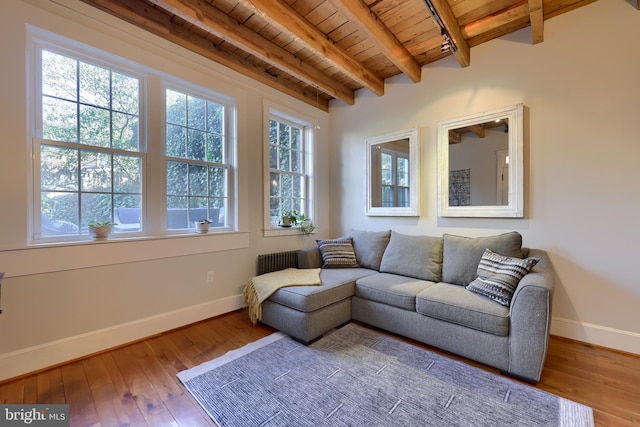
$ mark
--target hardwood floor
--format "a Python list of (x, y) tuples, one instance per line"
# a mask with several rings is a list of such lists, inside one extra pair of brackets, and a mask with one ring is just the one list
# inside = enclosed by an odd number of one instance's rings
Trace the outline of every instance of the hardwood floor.
[[(0, 384), (0, 403), (70, 403), (71, 426), (189, 426), (211, 426), (215, 425), (182, 386), (176, 376), (179, 371), (195, 366), (269, 334), (274, 330), (261, 324), (253, 328), (244, 311), (237, 311), (156, 336), (151, 338), (14, 380)], [(640, 357), (591, 346), (552, 336), (542, 378), (536, 387), (566, 398), (588, 405), (593, 408), (597, 426), (625, 426), (640, 425)], [(467, 362), (492, 372), (496, 370), (468, 361)], [(426, 345), (415, 344), (433, 351), (438, 351)]]

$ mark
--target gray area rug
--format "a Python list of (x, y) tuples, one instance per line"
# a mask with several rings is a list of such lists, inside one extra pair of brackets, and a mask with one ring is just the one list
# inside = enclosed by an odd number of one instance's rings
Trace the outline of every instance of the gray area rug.
[(276, 333), (208, 362), (178, 374), (179, 379), (219, 426), (332, 426), (492, 426), (594, 426), (593, 413), (591, 408), (408, 344), (354, 324), (348, 324), (307, 347), (280, 333)]

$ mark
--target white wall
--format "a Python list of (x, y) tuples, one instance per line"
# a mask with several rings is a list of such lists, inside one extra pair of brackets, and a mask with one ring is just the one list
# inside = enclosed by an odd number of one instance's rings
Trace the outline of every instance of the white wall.
[[(470, 67), (462, 68), (450, 57), (423, 68), (422, 83), (414, 84), (404, 77), (388, 79), (383, 98), (364, 90), (358, 94), (354, 107), (334, 101), (331, 106), (331, 188), (337, 190), (330, 197), (334, 209), (331, 233), (336, 236), (351, 229), (392, 229), (409, 234), (441, 235), (445, 232), (478, 237), (517, 229), (523, 236), (525, 246), (547, 249), (558, 274), (553, 311), (552, 333), (640, 354), (640, 281), (637, 252), (640, 236), (640, 190), (638, 122), (640, 118), (640, 57), (638, 53), (640, 36), (640, 12), (627, 1), (602, 0), (545, 22), (545, 42), (532, 46), (530, 30), (526, 29), (473, 48)], [(525, 219), (487, 219), (437, 218), (436, 129), (438, 121), (494, 109), (522, 102), (527, 108), (525, 130)], [(365, 139), (371, 137), (419, 125), (421, 134), (420, 219), (364, 216), (365, 186)]]
[[(8, 378), (239, 308), (243, 284), (254, 274), (257, 254), (313, 245), (313, 238), (304, 236), (284, 236), (263, 238), (263, 103), (265, 99), (312, 117), (321, 130), (316, 131), (315, 182), (318, 198), (315, 205), (320, 238), (329, 231), (327, 189), (329, 115), (110, 16), (77, 0), (6, 0), (0, 15), (2, 70), (0, 84), (0, 270), (6, 273), (2, 286), (2, 313), (0, 317), (0, 380)], [(27, 247), (29, 203), (28, 197), (29, 173), (26, 48), (27, 24), (56, 33), (236, 98), (238, 107), (239, 206), (238, 233), (122, 242), (90, 243), (61, 247)], [(214, 284), (206, 283), (206, 272), (213, 270)]]

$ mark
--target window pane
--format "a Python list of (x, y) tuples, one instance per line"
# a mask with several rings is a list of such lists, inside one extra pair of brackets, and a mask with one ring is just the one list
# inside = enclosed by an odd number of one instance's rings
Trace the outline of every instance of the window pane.
[(291, 171), (290, 166), (290, 155), (291, 151), (287, 148), (281, 147), (279, 150), (279, 169), (285, 171)]
[(189, 165), (189, 196), (207, 196), (207, 170), (206, 166), (196, 165)]
[(302, 198), (303, 196), (303, 178), (299, 176), (293, 176), (293, 183), (292, 181), (293, 189), (293, 197), (298, 198)]
[(81, 193), (81, 228), (84, 229), (88, 226), (89, 221), (99, 222), (106, 221), (112, 221), (112, 211), (113, 211), (111, 194), (87, 193)]
[(406, 158), (398, 157), (397, 164), (398, 162), (398, 172), (397, 185), (402, 186), (409, 186), (409, 160)]
[(224, 106), (211, 102), (207, 103), (207, 131), (211, 133), (216, 133), (222, 135), (224, 132)]
[(55, 147), (46, 145), (41, 145), (41, 190), (57, 190), (78, 191), (78, 151), (70, 148)]
[(226, 196), (226, 188), (225, 169), (217, 167), (209, 167), (209, 196), (218, 197), (222, 197)]
[(167, 164), (167, 195), (188, 195), (188, 163), (168, 161)]
[(293, 196), (292, 185), (292, 176), (287, 174), (282, 174), (281, 177), (281, 196), (284, 197), (291, 197)]
[(190, 96), (188, 96), (187, 99), (188, 123), (188, 127), (193, 129), (197, 129), (202, 131), (206, 131), (206, 102), (202, 99)]
[(175, 124), (182, 126), (186, 126), (186, 95), (172, 90), (166, 90), (166, 105), (167, 123)]
[(120, 155), (113, 155), (113, 161), (114, 165), (113, 168), (114, 190), (115, 193), (121, 193), (142, 194), (142, 161), (140, 157)]
[(212, 222), (212, 227), (221, 227), (225, 226), (226, 200), (225, 198), (213, 198), (209, 200), (209, 218)]
[(139, 115), (139, 79), (112, 72), (112, 109), (119, 112), (135, 115)]
[(79, 84), (80, 102), (82, 103), (105, 108), (110, 108), (110, 74), (109, 70), (82, 62), (79, 62), (79, 72), (80, 80)]
[(292, 127), (291, 130), (291, 145), (292, 149), (296, 150), (300, 150), (301, 148), (301, 130), (298, 128)]
[(280, 194), (280, 174), (275, 173), (271, 173), (270, 176), (270, 196), (279, 196)]
[(208, 148), (207, 151), (207, 161), (211, 162), (222, 163), (224, 162), (223, 151), (223, 136), (216, 134), (208, 134), (207, 139)]
[(273, 169), (279, 169), (278, 164), (278, 148), (275, 146), (271, 145), (269, 151), (270, 149), (270, 168)]
[(107, 153), (102, 153), (82, 150), (81, 153), (81, 187), (82, 191), (101, 192), (111, 192), (111, 155)]
[(179, 126), (167, 124), (166, 147), (166, 155), (172, 157), (186, 158), (186, 128)]
[(82, 105), (80, 105), (80, 143), (100, 147), (110, 147), (110, 112), (104, 109)]
[(302, 154), (300, 151), (291, 151), (291, 171), (300, 173), (303, 171), (302, 158), (301, 160)]
[(138, 116), (114, 112), (112, 114), (112, 140), (113, 148), (115, 148), (132, 151), (139, 151), (139, 127)]
[(71, 101), (77, 101), (77, 61), (73, 59), (44, 50), (42, 52), (42, 94)]
[(278, 143), (283, 146), (288, 147), (290, 147), (290, 127), (284, 123), (280, 123), (279, 126), (279, 130)]
[(79, 234), (80, 230), (79, 225), (79, 214), (77, 193), (53, 192), (41, 192), (41, 232), (43, 236)]
[(206, 144), (206, 136), (205, 132), (189, 129), (188, 134), (188, 158), (196, 160), (205, 160)]
[(42, 124), (43, 138), (56, 141), (77, 142), (78, 132), (77, 104), (73, 102), (64, 101), (47, 97), (43, 97), (42, 102), (42, 107), (43, 111), (42, 116), (43, 123)]

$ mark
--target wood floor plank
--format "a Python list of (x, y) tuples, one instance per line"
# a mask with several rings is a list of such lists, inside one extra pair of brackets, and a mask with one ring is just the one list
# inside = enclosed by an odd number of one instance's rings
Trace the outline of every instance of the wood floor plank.
[[(215, 425), (175, 376), (178, 372), (192, 367), (272, 333), (273, 329), (263, 325), (252, 326), (245, 311), (240, 310), (200, 322), (135, 343), (18, 379), (0, 384), (0, 403), (70, 403), (72, 427), (100, 426), (104, 427), (119, 426), (142, 427), (170, 426), (193, 427)], [(597, 427), (625, 427), (640, 426), (640, 356), (631, 355), (552, 336), (542, 377), (536, 388), (591, 406), (594, 410), (594, 419)], [(473, 365), (493, 373), (497, 370), (407, 339), (403, 339), (418, 346)]]
[(77, 425), (90, 426), (99, 424), (98, 415), (95, 408), (95, 404), (92, 397), (90, 387), (85, 374), (82, 361), (75, 361), (60, 367), (64, 386), (66, 400), (70, 403), (69, 412), (71, 419), (78, 423)]

